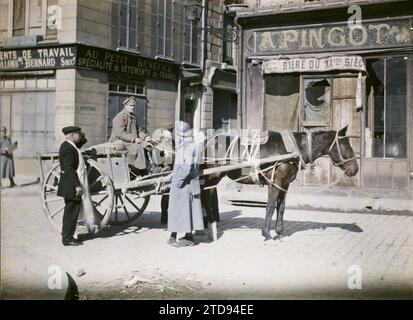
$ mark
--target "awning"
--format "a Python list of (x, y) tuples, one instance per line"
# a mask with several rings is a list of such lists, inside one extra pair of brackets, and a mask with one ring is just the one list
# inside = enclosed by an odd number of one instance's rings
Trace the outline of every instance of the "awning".
[(236, 91), (236, 73), (234, 72), (225, 71), (219, 68), (215, 67), (211, 67), (209, 71), (207, 82), (203, 84), (206, 85), (213, 87), (215, 89), (220, 89), (230, 91)]
[(333, 56), (316, 58), (318, 57), (304, 58), (289, 58), (284, 56), (276, 59), (267, 60), (263, 62), (263, 70), (265, 74), (278, 73), (286, 73), (319, 72), (324, 72), (337, 70), (338, 71), (352, 71), (365, 72), (366, 70), (362, 56), (352, 56)]

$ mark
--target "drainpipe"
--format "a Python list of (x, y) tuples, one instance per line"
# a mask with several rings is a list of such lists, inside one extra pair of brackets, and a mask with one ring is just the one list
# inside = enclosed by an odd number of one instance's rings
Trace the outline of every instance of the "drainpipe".
[[(202, 44), (201, 57), (201, 79), (203, 79), (206, 73), (206, 62), (208, 55), (208, 33), (207, 29), (208, 21), (208, 10), (209, 12), (208, 0), (202, 0), (202, 4), (204, 8), (202, 19), (202, 35), (201, 40)], [(204, 97), (201, 92), (201, 97), (196, 111), (197, 115), (197, 125), (199, 128), (203, 127), (203, 117), (204, 101)], [(195, 128), (195, 122), (194, 125)]]
[(209, 7), (208, 4), (209, 0), (203, 0), (202, 4), (204, 8), (202, 20), (202, 27), (203, 29), (201, 41), (202, 41), (201, 61), (201, 65), (202, 73), (204, 74), (205, 72), (206, 62), (208, 51), (207, 52), (208, 38), (207, 26), (208, 16)]
[(238, 124), (238, 128), (237, 128), (239, 135), (243, 126), (244, 122), (243, 115), (244, 115), (243, 108), (243, 100), (244, 90), (241, 90), (242, 85), (243, 67), (242, 69), (243, 61), (243, 31), (242, 26), (238, 23), (238, 16), (236, 16), (233, 23), (237, 26), (238, 30), (238, 56), (237, 67), (236, 86), (236, 90), (238, 98), (237, 101), (237, 118), (239, 119)]

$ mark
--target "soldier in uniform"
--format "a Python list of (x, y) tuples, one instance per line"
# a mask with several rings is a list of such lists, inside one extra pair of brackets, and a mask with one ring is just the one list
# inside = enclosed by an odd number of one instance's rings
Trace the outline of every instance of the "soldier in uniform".
[(150, 147), (147, 142), (152, 138), (145, 131), (137, 127), (135, 112), (136, 98), (132, 96), (123, 101), (124, 109), (115, 116), (113, 120), (112, 132), (108, 142), (114, 142), (122, 144), (128, 152), (128, 163), (140, 170), (146, 170), (151, 173), (156, 173), (156, 167), (153, 162), (150, 150)]

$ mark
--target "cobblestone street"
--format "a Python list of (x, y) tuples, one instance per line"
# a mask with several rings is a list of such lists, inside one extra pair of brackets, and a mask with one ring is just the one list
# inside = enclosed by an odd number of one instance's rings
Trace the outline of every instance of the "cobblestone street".
[[(286, 209), (284, 237), (264, 242), (261, 232), (265, 208), (232, 206), (225, 200), (220, 201), (221, 221), (218, 225), (219, 237), (216, 242), (211, 242), (206, 235), (195, 236), (198, 243), (195, 247), (177, 248), (165, 244), (169, 236), (160, 223), (160, 197), (152, 197), (147, 210), (139, 219), (126, 227), (114, 227), (104, 230), (100, 236), (85, 242), (83, 247), (62, 247), (59, 235), (49, 224), (42, 212), (38, 185), (2, 190), (1, 261), (2, 299), (23, 298), (63, 298), (67, 288), (64, 281), (62, 289), (47, 289), (55, 266), (68, 273), (76, 282), (81, 299), (115, 298), (198, 299), (233, 298), (250, 299), (297, 298), (413, 298), (413, 216), (406, 214), (380, 214), (329, 212)], [(354, 289), (352, 280), (356, 272), (362, 282)], [(133, 285), (126, 286), (124, 282), (133, 278)], [(82, 269), (86, 273), (79, 278), (78, 272)], [(246, 193), (244, 199), (251, 200)]]

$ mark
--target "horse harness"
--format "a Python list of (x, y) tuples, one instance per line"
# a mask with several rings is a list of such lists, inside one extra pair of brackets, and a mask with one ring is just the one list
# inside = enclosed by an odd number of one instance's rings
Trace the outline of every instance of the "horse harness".
[[(344, 159), (341, 152), (339, 145), (339, 139), (343, 139), (348, 137), (344, 136), (338, 136), (338, 132), (337, 130), (334, 140), (329, 148), (329, 153), (332, 160), (334, 166), (338, 166), (343, 165), (348, 162), (356, 159), (356, 157), (355, 156), (347, 159)], [(335, 145), (336, 145), (340, 161), (341, 162), (335, 162), (333, 158), (331, 156), (331, 151)]]

